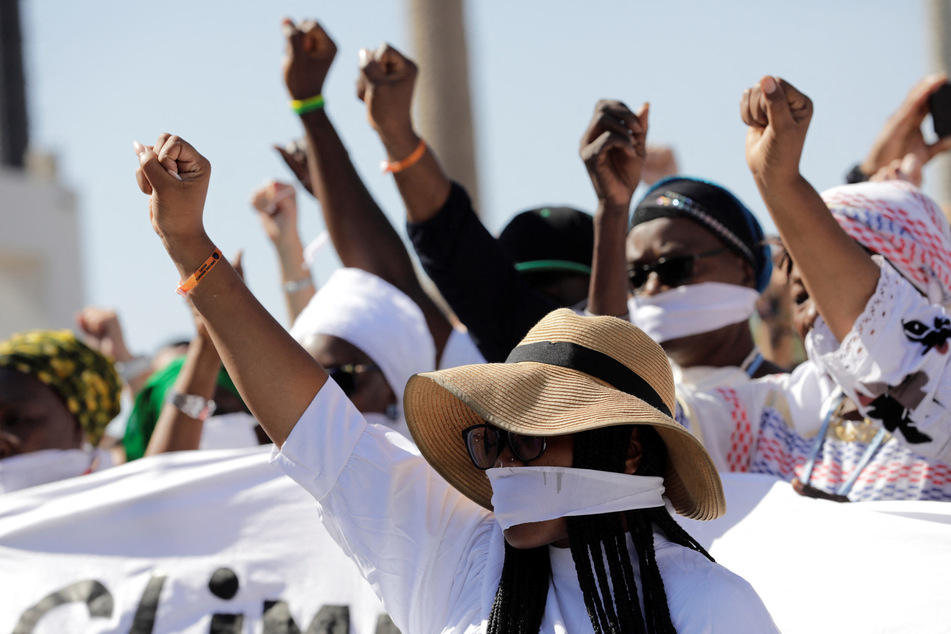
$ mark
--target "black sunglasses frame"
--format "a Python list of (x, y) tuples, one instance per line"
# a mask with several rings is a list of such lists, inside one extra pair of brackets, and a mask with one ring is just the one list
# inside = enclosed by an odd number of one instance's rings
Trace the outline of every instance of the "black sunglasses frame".
[[(676, 287), (685, 284), (693, 277), (695, 263), (700, 259), (714, 256), (733, 250), (728, 247), (722, 247), (717, 249), (697, 254), (678, 255), (669, 257), (662, 257), (652, 264), (642, 264), (630, 266), (628, 270), (629, 285), (633, 292), (639, 291), (647, 282), (651, 272), (656, 273), (661, 284), (670, 287)], [(677, 267), (682, 267), (679, 271)]]
[[(463, 441), (472, 464), (477, 468), (483, 471), (493, 467), (501, 454), (504, 446), (507, 444), (516, 458), (520, 461), (526, 463), (537, 459), (542, 456), (547, 448), (547, 442), (544, 437), (532, 436), (513, 433), (496, 427), (487, 423), (470, 426), (462, 431)], [(496, 437), (496, 447), (494, 451), (486, 454), (487, 466), (482, 466), (477, 459), (473, 449), (473, 436), (474, 432), (481, 429), (489, 433), (494, 433)], [(522, 438), (529, 438), (536, 442), (541, 439), (540, 449), (533, 455), (523, 454), (524, 443), (518, 441)]]

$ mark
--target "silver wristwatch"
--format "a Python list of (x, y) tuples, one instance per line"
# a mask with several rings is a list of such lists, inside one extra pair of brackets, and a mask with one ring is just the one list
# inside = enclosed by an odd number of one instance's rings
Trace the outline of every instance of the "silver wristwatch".
[(199, 421), (203, 421), (212, 415), (217, 407), (214, 401), (195, 394), (185, 394), (177, 392), (170, 392), (166, 400), (184, 414)]

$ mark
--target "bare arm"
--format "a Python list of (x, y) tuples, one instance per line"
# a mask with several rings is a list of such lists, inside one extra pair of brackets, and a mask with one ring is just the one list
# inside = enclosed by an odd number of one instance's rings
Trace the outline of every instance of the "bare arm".
[(591, 122), (582, 139), (580, 153), (599, 201), (594, 220), (595, 238), (588, 304), (588, 311), (595, 314), (623, 316), (628, 314), (627, 300), (628, 288), (625, 246), (628, 218), (632, 197), (639, 182), (646, 155), (647, 116), (648, 108), (646, 103), (636, 115), (619, 101), (602, 100), (598, 102)]
[(298, 211), (295, 192), (293, 186), (285, 183), (271, 182), (259, 188), (252, 193), (251, 203), (258, 214), (265, 232), (275, 248), (278, 258), (283, 293), (291, 324), (295, 320), (316, 292), (309, 269), (304, 259), (303, 248), (298, 231)]
[(748, 125), (746, 144), (747, 161), (765, 203), (791, 257), (799, 268), (805, 285), (820, 313), (836, 337), (841, 340), (851, 329), (855, 320), (864, 310), (876, 287), (880, 272), (869, 256), (837, 223), (817, 192), (800, 173), (799, 164), (806, 133), (813, 111), (811, 100), (783, 80), (765, 76), (756, 86), (744, 92), (740, 107), (742, 120)]
[[(213, 399), (217, 384), (217, 377), (221, 367), (221, 360), (206, 329), (200, 326), (198, 334), (190, 344), (179, 374), (172, 388), (173, 392), (196, 395), (206, 399)], [(188, 416), (170, 403), (164, 403), (145, 452), (146, 456), (176, 451), (199, 449), (203, 426), (203, 421)]]
[[(366, 103), (369, 121), (379, 135), (390, 161), (400, 161), (409, 157), (422, 141), (413, 128), (411, 111), (413, 91), (418, 70), (415, 64), (390, 45), (386, 44), (372, 52), (366, 49), (361, 50), (361, 74), (358, 81), (358, 96)], [(451, 183), (438, 162), (432, 148), (427, 148), (421, 159), (411, 166), (394, 174), (397, 186), (405, 205), (408, 222), (421, 222), (432, 218), (448, 200)]]
[[(204, 320), (215, 346), (246, 404), (272, 440), (281, 446), (306, 408), (327, 379), (326, 373), (253, 296), (228, 262), (221, 257), (187, 296)], [(210, 163), (185, 141), (163, 133), (153, 148), (136, 145), (140, 163), (136, 176), (141, 190), (149, 196), (149, 210), (152, 224), (183, 280), (189, 278), (209, 257), (215, 249), (214, 243), (204, 230), (202, 214), (210, 176)], [(169, 173), (179, 174), (180, 180)]]
[[(320, 201), (326, 226), (338, 255), (345, 266), (365, 270), (389, 282), (412, 298), (422, 310), (437, 347), (437, 357), (441, 354), (453, 326), (421, 286), (404, 243), (363, 183), (324, 108), (301, 114), (301, 121), (306, 131), (308, 171), (315, 195)], [(314, 22), (303, 22), (299, 28), (285, 21), (287, 52), (284, 64), (285, 79), (288, 89), (296, 99), (322, 94), (324, 80), (336, 53), (336, 46), (320, 25)]]

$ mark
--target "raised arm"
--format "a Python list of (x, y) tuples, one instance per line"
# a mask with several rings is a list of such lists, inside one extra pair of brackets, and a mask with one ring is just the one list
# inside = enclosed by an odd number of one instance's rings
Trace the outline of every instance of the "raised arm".
[(407, 219), (411, 222), (423, 222), (435, 216), (449, 198), (451, 183), (438, 162), (432, 149), (426, 146), (413, 127), (411, 107), (415, 82), (418, 72), (417, 65), (387, 43), (375, 51), (362, 49), (360, 55), (360, 76), (358, 80), (358, 96), (366, 105), (369, 120), (384, 145), (397, 186), (406, 207)]
[(310, 271), (305, 261), (303, 247), (298, 231), (298, 210), (295, 191), (292, 185), (272, 181), (258, 188), (251, 195), (251, 205), (256, 211), (266, 234), (274, 247), (278, 257), (283, 294), (291, 323), (295, 320), (316, 292)]
[(813, 112), (812, 100), (782, 79), (766, 76), (757, 85), (744, 91), (740, 104), (741, 118), (748, 125), (745, 156), (757, 186), (790, 255), (799, 268), (804, 283), (818, 310), (835, 336), (841, 340), (850, 330), (875, 290), (880, 271), (867, 253), (837, 223), (816, 191), (800, 173), (799, 165), (806, 134)]
[(217, 379), (221, 366), (221, 360), (201, 317), (195, 312), (196, 335), (189, 345), (184, 362), (171, 390), (172, 394), (197, 397), (206, 401), (205, 407), (200, 411), (191, 410), (187, 405), (178, 405), (168, 402), (163, 405), (145, 452), (146, 456), (175, 451), (194, 450), (199, 449), (203, 428), (203, 422), (212, 412), (207, 409), (207, 401), (213, 401), (217, 385)]
[(857, 167), (861, 176), (856, 175), (851, 178), (856, 180), (871, 179), (881, 170), (896, 162), (911, 162), (916, 169), (907, 169), (903, 170), (916, 185), (920, 186), (920, 169), (937, 154), (951, 148), (951, 137), (939, 139), (933, 143), (926, 143), (921, 127), (930, 110), (929, 99), (947, 80), (947, 74), (937, 73), (923, 78), (913, 86), (898, 109), (887, 119), (864, 160)]
[[(421, 286), (404, 243), (371, 195), (351, 162), (347, 151), (330, 120), (325, 107), (301, 113), (300, 118), (306, 132), (308, 171), (315, 195), (320, 202), (325, 224), (338, 255), (345, 266), (365, 270), (389, 282), (413, 299), (423, 312), (437, 348), (437, 357), (441, 354), (452, 328), (448, 320)], [(297, 26), (285, 20), (284, 29), (287, 42), (284, 72), (287, 87), (293, 99), (304, 99), (322, 94), (324, 81), (336, 54), (336, 45), (319, 24), (309, 21)]]
[(189, 281), (195, 273), (199, 281), (185, 295), (204, 320), (215, 346), (243, 399), (269, 436), (280, 447), (328, 376), (319, 365), (259, 303), (207, 234), (203, 224), (203, 209), (211, 172), (210, 163), (189, 144), (176, 136), (162, 134), (153, 147), (134, 146), (140, 163), (136, 176), (140, 189), (149, 196), (149, 212), (153, 228), (161, 239), (182, 280)]
[(646, 147), (648, 104), (644, 104), (636, 115), (621, 101), (602, 100), (597, 103), (594, 115), (582, 139), (580, 152), (598, 199), (598, 204), (594, 219), (594, 256), (589, 291), (588, 311), (594, 314), (621, 316), (627, 315), (628, 286), (625, 247), (629, 211), (634, 192), (640, 180), (646, 157)]

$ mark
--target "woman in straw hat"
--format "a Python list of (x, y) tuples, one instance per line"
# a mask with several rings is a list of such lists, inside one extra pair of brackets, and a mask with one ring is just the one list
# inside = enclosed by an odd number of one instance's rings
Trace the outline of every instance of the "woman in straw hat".
[(407, 421), (419, 448), (380, 426), (369, 424), (315, 362), (253, 297), (204, 231), (202, 213), (210, 172), (209, 162), (181, 139), (163, 134), (154, 147), (137, 146), (139, 187), (150, 196), (150, 217), (184, 282), (179, 286), (205, 319), (228, 370), (249, 407), (276, 444), (274, 461), (317, 499), (327, 529), (375, 588), (396, 625), (404, 632), (638, 632), (691, 631), (768, 632), (776, 629), (762, 602), (746, 582), (718, 565), (669, 517), (664, 496), (676, 512), (695, 519), (714, 519), (726, 510), (718, 474), (702, 446), (670, 417), (675, 395), (664, 351), (634, 326), (619, 319), (579, 317), (568, 310), (555, 311), (534, 327), (505, 363), (462, 367), (413, 376), (404, 397)]

